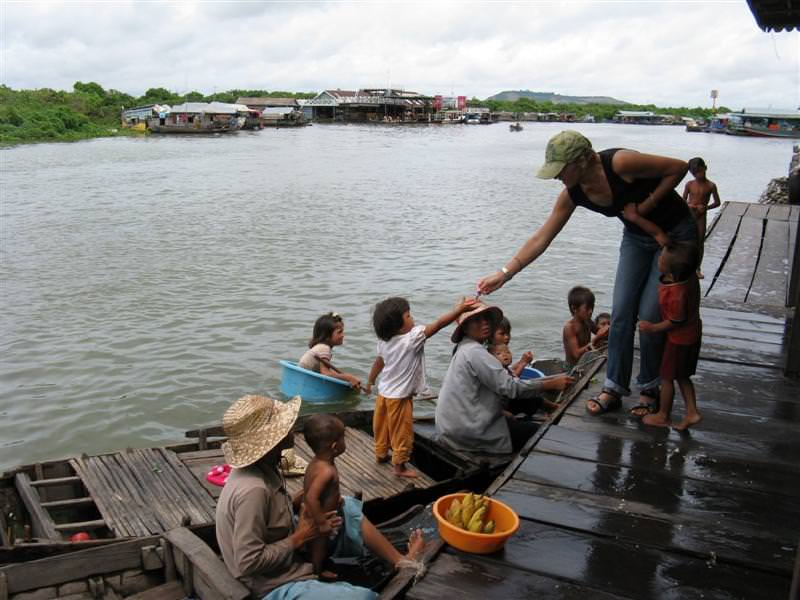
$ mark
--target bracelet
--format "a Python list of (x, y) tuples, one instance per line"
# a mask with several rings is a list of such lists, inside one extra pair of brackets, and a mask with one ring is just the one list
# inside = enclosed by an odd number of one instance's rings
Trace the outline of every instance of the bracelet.
[(503, 274), (504, 280), (506, 282), (510, 281), (513, 277), (513, 274), (510, 272), (511, 271), (504, 266), (500, 269)]

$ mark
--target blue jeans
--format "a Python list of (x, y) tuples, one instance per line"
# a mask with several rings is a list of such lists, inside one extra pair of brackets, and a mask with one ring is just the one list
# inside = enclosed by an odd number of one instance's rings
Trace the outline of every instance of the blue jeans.
[[(645, 320), (656, 323), (661, 321), (658, 299), (658, 287), (660, 274), (658, 269), (659, 245), (651, 236), (632, 233), (626, 228), (623, 234), (617, 271), (614, 285), (611, 326), (609, 336), (607, 372), (604, 387), (620, 395), (628, 396), (633, 362), (634, 336), (638, 320)], [(652, 389), (660, 384), (659, 374), (664, 343), (664, 334), (640, 334), (640, 370), (636, 382), (640, 390)], [(697, 241), (697, 231), (694, 218), (689, 216), (667, 232), (673, 241)]]
[[(273, 590), (261, 600), (376, 600), (378, 594), (366, 588), (354, 586), (345, 582), (324, 583), (313, 579), (288, 583)], [(341, 558), (359, 556), (364, 553), (364, 546), (361, 527), (363, 517), (361, 501), (349, 496), (344, 496), (344, 502), (340, 512), (343, 522), (336, 537), (331, 542), (332, 556)]]

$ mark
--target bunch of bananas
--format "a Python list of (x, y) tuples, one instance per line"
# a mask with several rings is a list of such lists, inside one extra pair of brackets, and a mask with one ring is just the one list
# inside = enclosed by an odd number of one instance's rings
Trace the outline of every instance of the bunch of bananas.
[(458, 527), (474, 533), (494, 533), (495, 528), (495, 524), (494, 520), (485, 521), (488, 508), (489, 501), (485, 496), (468, 493), (461, 502), (455, 498), (446, 512), (445, 517), (448, 522)]

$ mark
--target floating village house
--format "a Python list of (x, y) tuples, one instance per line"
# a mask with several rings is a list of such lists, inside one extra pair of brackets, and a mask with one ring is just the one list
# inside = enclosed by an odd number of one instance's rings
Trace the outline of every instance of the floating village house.
[(325, 90), (305, 104), (304, 108), (313, 120), (345, 121), (352, 122), (431, 122), (434, 111), (432, 98), (415, 92), (386, 88), (371, 88), (356, 91), (342, 90)]
[(250, 111), (249, 107), (243, 105), (218, 102), (187, 102), (172, 107), (164, 106), (158, 114), (148, 119), (148, 128), (155, 133), (198, 133), (235, 131), (241, 128), (245, 123), (247, 115)]
[(259, 113), (261, 126), (277, 126), (296, 125), (303, 124), (304, 120), (304, 116), (300, 102), (296, 98), (278, 97), (241, 97), (237, 99), (237, 103), (245, 105)]
[(615, 114), (614, 119), (615, 122), (627, 124), (639, 124), (660, 125), (675, 124), (675, 119), (670, 115), (665, 115), (657, 114), (651, 111), (632, 111), (620, 110)]

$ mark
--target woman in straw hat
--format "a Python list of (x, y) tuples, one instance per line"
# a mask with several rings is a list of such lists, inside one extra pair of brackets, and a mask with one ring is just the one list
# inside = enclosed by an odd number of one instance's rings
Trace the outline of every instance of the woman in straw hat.
[(504, 417), (503, 398), (530, 400), (532, 410), (536, 409), (543, 390), (562, 390), (575, 380), (564, 374), (544, 379), (521, 380), (510, 375), (503, 365), (483, 345), (490, 337), (503, 316), (499, 308), (479, 303), (478, 307), (471, 311), (463, 313), (457, 318), (457, 326), (451, 338), (457, 345), (440, 389), (435, 414), (435, 424), (438, 438), (450, 446), (464, 451), (497, 454), (505, 454), (518, 451), (537, 429), (537, 424)]
[[(289, 498), (279, 466), (282, 451), (294, 447), (293, 428), (302, 402), (298, 396), (287, 402), (279, 402), (263, 396), (248, 395), (241, 398), (226, 411), (222, 425), (228, 439), (223, 445), (225, 459), (233, 468), (218, 500), (216, 515), (216, 534), (224, 561), (229, 571), (251, 589), (253, 597), (266, 600), (369, 599), (378, 597), (372, 590), (353, 586), (345, 582), (323, 583), (316, 580), (312, 566), (297, 552), (308, 542), (321, 536), (318, 527), (301, 505), (301, 493), (295, 499)], [(341, 509), (327, 514), (328, 525), (337, 532), (334, 556), (359, 556), (365, 547), (394, 566), (416, 566), (415, 558), (425, 546), (421, 531), (415, 530), (410, 537), (408, 554), (403, 557), (361, 512), (361, 502), (346, 496)], [(299, 519), (294, 523), (293, 509), (299, 509)]]
[[(687, 173), (687, 163), (676, 159), (645, 154), (623, 149), (612, 149), (594, 152), (590, 141), (577, 131), (564, 131), (550, 138), (546, 150), (546, 161), (536, 175), (545, 179), (559, 179), (564, 185), (547, 220), (499, 271), (478, 281), (479, 291), (487, 294), (498, 289), (543, 253), (569, 220), (578, 205), (610, 217), (621, 218), (624, 228), (614, 288), (606, 377), (602, 392), (587, 402), (589, 413), (598, 414), (621, 406), (621, 396), (628, 395), (633, 361), (633, 342), (637, 320), (659, 321), (657, 288), (659, 282), (658, 261), (661, 245), (638, 225), (622, 216), (626, 205), (636, 204), (636, 215), (644, 216), (674, 241), (697, 242), (696, 226), (687, 206), (674, 189)], [(663, 334), (640, 334), (640, 371), (637, 380), (641, 395), (639, 405), (632, 409), (632, 414), (639, 416), (655, 411), (658, 396), (659, 374), (664, 341)]]

